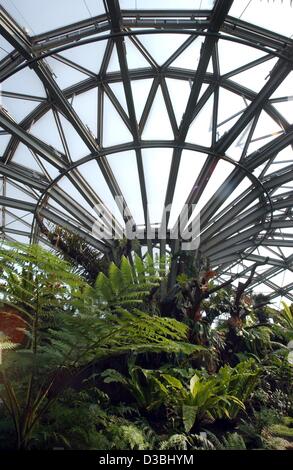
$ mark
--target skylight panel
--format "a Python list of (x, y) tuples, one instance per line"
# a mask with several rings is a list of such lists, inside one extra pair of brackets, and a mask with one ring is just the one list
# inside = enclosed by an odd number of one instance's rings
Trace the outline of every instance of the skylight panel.
[(91, 207), (82, 195), (66, 176), (63, 176), (58, 182), (58, 186), (69, 196), (70, 196), (73, 202), (76, 202), (81, 205), (84, 209), (86, 211), (94, 216), (96, 215), (93, 208)]
[(290, 98), (289, 98), (285, 101), (280, 102), (276, 103), (276, 101), (273, 105), (280, 114), (283, 115), (290, 125), (291, 124), (293, 123), (293, 97), (292, 97)]
[(50, 68), (53, 73), (53, 77), (61, 89), (64, 89), (73, 85), (88, 78), (88, 75), (85, 74), (68, 65), (63, 63), (59, 60), (50, 57), (46, 59), (46, 60)]
[(2, 89), (3, 91), (20, 93), (28, 95), (28, 96), (32, 94), (35, 96), (46, 97), (46, 93), (43, 85), (41, 81), (33, 71), (27, 67), (22, 70), (14, 74), (2, 82)]
[(132, 141), (133, 139), (132, 135), (125, 124), (115, 108), (107, 96), (105, 94), (104, 103), (104, 115), (103, 138), (103, 146), (111, 146), (122, 143)]
[(100, 41), (98, 42), (90, 43), (85, 45), (79, 46), (62, 52), (60, 55), (93, 72), (97, 74), (100, 69), (106, 47), (106, 41)]
[(261, 147), (282, 133), (283, 133), (283, 129), (278, 125), (276, 121), (271, 118), (265, 111), (262, 111), (257, 122), (257, 124), (252, 136), (250, 145), (248, 147), (248, 154)]
[(36, 108), (38, 104), (37, 102), (23, 99), (19, 99), (5, 96), (2, 97), (0, 96), (2, 103), (1, 103), (4, 108), (8, 110), (10, 116), (17, 122), (19, 122), (23, 120), (25, 116), (26, 116)]
[(206, 146), (210, 146), (212, 138), (212, 130), (213, 108), (213, 104), (214, 98), (212, 94), (211, 96), (195, 118), (192, 123), (189, 129), (186, 140), (187, 142), (194, 143)]
[[(220, 65), (220, 71), (221, 75), (224, 75), (238, 69), (239, 68), (264, 56), (264, 53), (261, 51), (252, 47), (246, 46), (232, 41), (228, 41), (223, 39), (218, 42), (218, 46)], [(232, 36), (227, 36), (230, 37), (232, 40)]]
[(197, 68), (200, 57), (200, 53), (202, 45), (204, 41), (203, 37), (198, 37), (182, 52), (178, 56), (175, 60), (171, 62), (170, 66), (175, 67), (187, 69), (196, 70)]
[(146, 184), (150, 222), (153, 223), (161, 223), (163, 212), (167, 186), (169, 177), (172, 155), (172, 149), (162, 149), (159, 148), (155, 149), (144, 149), (142, 152), (143, 165)]
[(116, 82), (109, 84), (110, 87), (114, 93), (120, 104), (123, 108), (126, 113), (128, 113), (127, 103), (124, 90), (123, 83), (121, 82)]
[(186, 80), (171, 79), (167, 78), (166, 81), (174, 111), (178, 125), (180, 125), (181, 120), (186, 108), (191, 89), (190, 82)]
[(96, 160), (92, 160), (78, 167), (78, 170), (86, 181), (88, 182), (93, 190), (99, 197), (107, 208), (110, 210), (113, 215), (122, 226), (124, 226), (124, 222), (117, 205), (100, 169)]
[(5, 189), (6, 195), (6, 196), (12, 198), (17, 199), (21, 201), (31, 202), (35, 202), (36, 200), (34, 196), (29, 194), (29, 188), (26, 188), (26, 190), (22, 190), (20, 187), (15, 185), (16, 184), (8, 183), (7, 181)]
[(11, 138), (11, 135), (9, 134), (3, 134), (5, 135), (0, 135), (0, 158), (3, 155), (9, 142)]
[(278, 60), (275, 58), (258, 65), (238, 74), (231, 77), (232, 80), (247, 88), (251, 89), (252, 91), (259, 92), (263, 88), (270, 76), (270, 73)]
[(127, 64), (129, 69), (138, 68), (143, 68), (150, 67), (150, 64), (143, 55), (133, 43), (130, 38), (126, 37), (125, 36), (124, 41), (126, 53)]
[(60, 113), (58, 112), (63, 131), (72, 160), (75, 161), (80, 158), (88, 154), (89, 150), (87, 146), (81, 138), (77, 132), (66, 118)]
[(171, 228), (173, 227), (188, 197), (196, 182), (198, 176), (204, 164), (207, 156), (200, 153), (187, 150), (183, 150), (180, 162), (178, 174), (175, 187), (174, 197), (173, 199), (168, 227)]
[(261, 27), (289, 37), (293, 34), (293, 8), (290, 1), (285, 1), (281, 2), (275, 1), (254, 0), (250, 2), (247, 0), (238, 0), (233, 2), (232, 6), (228, 14), (238, 19), (241, 15), (241, 20), (254, 24)]
[(87, 127), (92, 135), (97, 136), (98, 120), (97, 113), (98, 115), (98, 88), (93, 89), (86, 92), (75, 96), (72, 100), (72, 105), (76, 112), (83, 122)]
[(131, 81), (131, 85), (136, 115), (137, 120), (139, 121), (143, 112), (149, 93), (151, 87), (153, 82), (153, 79), (144, 79), (140, 80), (133, 80)]
[(28, 147), (21, 143), (19, 143), (13, 157), (12, 161), (26, 168), (39, 172), (41, 172), (41, 169), (37, 162), (32, 153), (28, 148)]
[(74, 0), (74, 8), (71, 0), (53, 0), (47, 1), (25, 0), (3, 0), (2, 3), (4, 7), (9, 13), (21, 26), (25, 27), (30, 35), (35, 35), (64, 26), (82, 20), (105, 13), (102, 0)]
[(212, 9), (214, 2), (214, 0), (152, 0), (147, 0), (147, 2), (144, 0), (120, 0), (120, 5), (121, 9), (134, 9), (138, 8), (143, 9), (188, 9)]
[(161, 89), (159, 86), (155, 97), (149, 114), (147, 120), (142, 136), (143, 140), (154, 139), (164, 139), (173, 140), (174, 137), (170, 121)]
[(116, 72), (120, 70), (120, 68), (118, 56), (117, 51), (116, 44), (114, 44), (110, 58), (107, 69), (107, 72)]
[[(154, 30), (154, 35), (142, 35), (138, 36), (139, 39), (144, 46), (159, 65), (161, 65), (178, 49), (189, 36), (184, 34), (166, 34), (156, 35)], [(160, 47), (158, 47), (158, 42), (159, 40)]]
[(60, 137), (56, 124), (54, 117), (53, 112), (50, 110), (33, 125), (30, 129), (30, 133), (37, 137), (58, 150), (64, 152), (63, 146)]
[(135, 153), (133, 150), (129, 152), (122, 152), (118, 154), (114, 154), (107, 156), (107, 159), (122, 191), (131, 214), (133, 215), (134, 219), (137, 224), (144, 224), (143, 210), (142, 205), (140, 186)]

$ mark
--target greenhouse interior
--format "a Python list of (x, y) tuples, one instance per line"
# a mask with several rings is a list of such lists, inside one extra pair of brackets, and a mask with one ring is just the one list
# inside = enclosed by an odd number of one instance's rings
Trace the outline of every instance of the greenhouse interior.
[(293, 450), (293, 51), (293, 1), (286, 0), (0, 0), (0, 197), (1, 211), (0, 292), (0, 450), (192, 451), (233, 450)]

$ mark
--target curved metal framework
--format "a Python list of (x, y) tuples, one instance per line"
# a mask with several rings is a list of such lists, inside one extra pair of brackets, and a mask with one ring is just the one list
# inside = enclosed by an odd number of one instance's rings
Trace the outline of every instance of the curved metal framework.
[[(153, 152), (153, 172), (158, 171), (156, 164), (162, 151), (170, 150), (170, 164), (166, 170), (164, 190), (157, 182), (157, 190), (166, 206), (173, 203), (185, 182), (180, 175), (183, 160), (189, 161), (192, 184), (185, 198), (191, 220), (199, 206), (201, 223), (201, 250), (224, 280), (232, 275), (245, 279), (254, 263), (259, 264), (251, 287), (269, 294), (272, 299), (284, 296), (293, 302), (293, 218), (292, 214), (293, 192), (293, 121), (287, 113), (281, 113), (278, 106), (293, 100), (293, 92), (289, 95), (275, 94), (292, 75), (293, 59), (293, 40), (228, 15), (234, 0), (216, 0), (211, 10), (185, 10), (121, 9), (118, 0), (105, 0), (103, 14), (41, 34), (31, 36), (0, 6), (0, 34), (12, 47), (0, 62), (3, 105), (0, 109), (0, 145), (2, 156), (0, 160), (2, 221), (1, 226), (2, 238), (13, 240), (47, 242), (38, 231), (35, 221), (36, 214), (79, 235), (103, 253), (111, 247), (111, 241), (94, 236), (92, 229), (95, 222), (94, 206), (103, 205), (106, 216), (106, 230), (110, 230), (114, 209), (110, 202), (119, 196), (121, 203), (115, 216), (120, 229), (129, 218), (133, 224), (137, 223), (135, 214), (125, 215), (124, 211), (130, 196), (125, 194), (125, 182), (121, 184), (120, 176), (123, 172), (123, 161), (135, 167), (140, 194), (135, 195), (141, 203), (143, 229), (150, 224), (160, 227), (149, 215), (150, 188), (146, 176), (146, 152)], [(228, 51), (230, 42), (257, 52), (259, 56), (223, 73), (221, 49), (224, 42)], [(161, 119), (167, 119), (173, 137), (147, 138), (146, 130), (152, 121), (156, 100), (160, 97), (165, 109)], [(149, 37), (160, 48), (160, 38), (172, 34), (179, 38), (172, 52), (160, 62), (155, 56)], [(94, 91), (97, 97), (92, 106), (97, 128), (90, 130), (82, 109), (75, 104), (78, 99)], [(244, 73), (253, 74), (255, 69), (269, 65), (269, 73), (256, 92), (237, 78)], [(94, 71), (83, 64), (81, 52), (98, 43), (104, 46), (99, 58), (99, 70)], [(43, 85), (44, 93), (19, 91), (17, 84), (26, 70)], [(179, 116), (169, 80), (188, 88), (183, 111)], [(199, 123), (208, 105), (212, 107), (209, 128), (210, 142), (202, 141), (196, 130), (201, 128)], [(129, 137), (111, 143), (112, 118), (106, 109), (111, 109)], [(221, 92), (243, 102), (243, 107), (235, 111), (226, 106), (225, 119), (221, 119), (223, 104)], [(16, 120), (6, 103), (30, 103), (31, 111)], [(73, 84), (64, 87), (55, 69), (58, 65), (78, 77)], [(49, 135), (37, 136), (34, 129), (45, 117), (50, 125)], [(142, 97), (134, 93), (134, 85), (149, 80), (149, 89)], [(155, 238), (143, 241), (150, 251), (153, 245), (164, 251), (167, 246)], [(276, 129), (268, 134), (262, 133), (264, 122), (269, 120)], [(188, 67), (175, 63), (191, 50)], [(179, 223), (180, 207), (172, 221), (167, 218), (170, 230)], [(135, 67), (129, 63), (131, 54), (140, 58), (141, 66)], [(224, 159), (232, 165), (217, 174)], [(176, 244), (167, 239), (166, 243), (175, 251)], [(72, 59), (65, 53), (74, 51), (78, 51)], [(79, 145), (84, 147), (83, 153), (75, 152)], [(117, 171), (113, 158), (121, 161)], [(213, 189), (206, 192), (209, 182)]]

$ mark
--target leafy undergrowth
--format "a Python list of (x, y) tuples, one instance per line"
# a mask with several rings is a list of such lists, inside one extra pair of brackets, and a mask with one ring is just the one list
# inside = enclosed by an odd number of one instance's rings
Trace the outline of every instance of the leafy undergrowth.
[(264, 302), (228, 287), (217, 290), (211, 281), (202, 292), (196, 273), (180, 275), (172, 288), (168, 290), (170, 262), (166, 260), (156, 262), (148, 255), (144, 260), (135, 255), (121, 258), (119, 266), (109, 261), (108, 276), (102, 271), (91, 285), (66, 262), (36, 246), (13, 245), (1, 247), (0, 254), (1, 273), (0, 342), (2, 361), (0, 368), (0, 449), (7, 449), (150, 449), (157, 450), (292, 449), (293, 433), (292, 364), (288, 360), (293, 336), (293, 308), (287, 305), (277, 311)]

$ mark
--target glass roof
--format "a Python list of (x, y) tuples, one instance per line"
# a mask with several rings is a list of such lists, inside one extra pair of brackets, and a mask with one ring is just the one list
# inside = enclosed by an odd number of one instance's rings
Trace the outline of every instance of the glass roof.
[[(46, 224), (62, 225), (83, 237), (100, 251), (107, 250), (112, 215), (120, 229), (125, 228), (128, 219), (142, 231), (147, 227), (163, 227), (164, 207), (171, 206), (167, 218), (167, 248), (173, 250), (170, 238), (175, 231), (186, 203), (189, 209), (185, 227), (200, 215), (200, 248), (223, 280), (232, 275), (244, 280), (254, 264), (258, 264), (251, 287), (257, 292), (267, 293), (275, 303), (283, 296), (293, 302), (293, 223), (292, 214), (293, 192), (293, 71), (293, 8), (291, 1), (239, 0), (124, 0), (117, 1), (85, 0), (70, 0), (0, 0), (0, 70), (1, 92), (0, 117), (0, 173), (1, 237), (9, 240), (48, 243), (35, 221), (37, 213)], [(97, 217), (97, 205), (104, 210), (105, 235), (92, 231)], [(127, 218), (123, 209), (126, 205), (128, 210)], [(145, 236), (140, 243), (147, 244)]]

